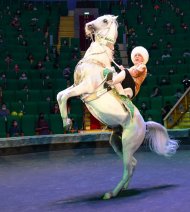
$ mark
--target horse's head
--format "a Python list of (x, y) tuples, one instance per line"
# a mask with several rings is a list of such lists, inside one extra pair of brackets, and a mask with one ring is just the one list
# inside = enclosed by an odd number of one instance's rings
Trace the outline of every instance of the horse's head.
[(100, 17), (90, 22), (85, 25), (85, 32), (87, 37), (92, 37), (90, 36), (95, 35), (95, 39), (98, 38), (104, 39), (113, 44), (115, 43), (118, 35), (117, 29), (118, 25), (117, 20), (116, 22), (117, 16), (109, 15), (105, 15)]

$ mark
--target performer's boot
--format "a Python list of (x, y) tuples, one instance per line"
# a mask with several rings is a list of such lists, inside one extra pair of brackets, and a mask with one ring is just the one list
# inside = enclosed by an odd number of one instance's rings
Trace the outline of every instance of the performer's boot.
[(110, 86), (107, 82), (107, 81), (111, 81), (113, 78), (113, 72), (109, 72), (107, 75), (106, 82), (104, 84), (104, 88), (109, 88)]
[(113, 79), (113, 72), (109, 72), (107, 75), (107, 77), (106, 81), (109, 81)]

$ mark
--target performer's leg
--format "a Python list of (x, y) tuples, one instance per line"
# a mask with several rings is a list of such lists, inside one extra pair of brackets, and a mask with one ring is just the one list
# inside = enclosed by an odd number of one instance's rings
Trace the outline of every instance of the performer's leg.
[(125, 95), (125, 96), (129, 97), (131, 99), (133, 96), (133, 92), (131, 88), (126, 88), (124, 89)]
[(119, 83), (117, 84), (114, 85), (114, 86), (117, 92), (121, 95), (125, 95), (125, 92), (121, 84)]

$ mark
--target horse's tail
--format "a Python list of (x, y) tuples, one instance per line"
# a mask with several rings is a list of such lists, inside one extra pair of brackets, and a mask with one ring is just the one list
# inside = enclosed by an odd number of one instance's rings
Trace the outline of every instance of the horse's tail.
[(169, 156), (175, 154), (178, 147), (178, 141), (173, 139), (170, 139), (167, 131), (165, 127), (158, 123), (152, 121), (148, 121), (147, 123), (146, 121), (147, 131), (145, 136), (145, 140), (148, 140), (150, 149), (158, 154), (166, 156)]

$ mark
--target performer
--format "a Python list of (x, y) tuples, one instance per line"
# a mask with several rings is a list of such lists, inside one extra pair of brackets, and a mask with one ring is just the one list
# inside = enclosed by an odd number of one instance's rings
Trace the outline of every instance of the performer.
[(141, 85), (145, 79), (147, 75), (147, 70), (146, 63), (148, 62), (149, 56), (148, 52), (145, 48), (141, 46), (137, 46), (132, 50), (131, 55), (131, 59), (134, 65), (130, 68), (129, 69), (125, 69), (122, 65), (120, 66), (121, 72), (118, 74), (112, 73), (114, 72), (109, 72), (107, 78), (107, 84), (115, 87), (115, 88), (120, 95), (124, 95), (130, 98), (131, 99), (135, 97), (138, 93)]

